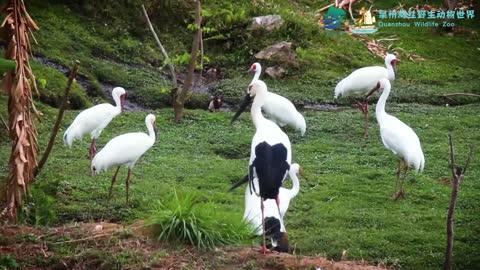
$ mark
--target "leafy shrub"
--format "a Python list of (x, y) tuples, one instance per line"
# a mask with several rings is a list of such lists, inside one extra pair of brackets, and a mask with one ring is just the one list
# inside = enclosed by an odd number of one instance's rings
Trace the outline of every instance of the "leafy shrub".
[(12, 256), (8, 255), (4, 256), (0, 256), (0, 270), (7, 269), (15, 269), (19, 266), (18, 265), (16, 261)]
[(22, 209), (20, 220), (24, 222), (31, 225), (49, 225), (55, 223), (57, 219), (55, 201), (54, 197), (48, 194), (40, 187), (32, 187), (30, 190), (30, 195), (27, 202)]
[(150, 218), (147, 224), (152, 227), (154, 236), (159, 240), (171, 241), (194, 245), (199, 249), (209, 249), (219, 245), (227, 245), (238, 244), (247, 239), (254, 234), (252, 228), (243, 221), (240, 213), (230, 212), (221, 209), (213, 203), (200, 203), (196, 193), (186, 193), (179, 196), (175, 190), (171, 197), (159, 203)]

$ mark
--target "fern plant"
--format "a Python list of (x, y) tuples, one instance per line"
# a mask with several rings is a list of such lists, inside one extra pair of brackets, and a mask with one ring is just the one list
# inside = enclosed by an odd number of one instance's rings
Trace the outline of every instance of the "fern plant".
[(196, 193), (186, 193), (179, 196), (175, 190), (171, 197), (158, 204), (146, 224), (152, 227), (154, 236), (160, 241), (172, 241), (191, 245), (201, 249), (208, 249), (222, 245), (231, 245), (240, 244), (249, 238), (254, 235), (254, 230), (242, 220), (241, 213), (229, 212), (220, 208), (212, 202), (206, 203), (200, 203)]

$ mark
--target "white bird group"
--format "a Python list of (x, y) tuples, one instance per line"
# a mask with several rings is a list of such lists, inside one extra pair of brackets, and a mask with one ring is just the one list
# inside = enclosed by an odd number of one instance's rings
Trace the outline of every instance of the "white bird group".
[(90, 134), (92, 140), (90, 148), (90, 174), (93, 175), (107, 170), (112, 167), (117, 167), (111, 182), (110, 193), (110, 197), (119, 170), (121, 165), (126, 165), (128, 172), (126, 182), (126, 202), (129, 203), (129, 191), (131, 171), (138, 159), (153, 145), (156, 140), (156, 120), (154, 114), (146, 115), (145, 122), (149, 134), (141, 133), (142, 132), (124, 134), (111, 139), (99, 153), (96, 153), (96, 142), (103, 130), (111, 121), (115, 117), (121, 113), (123, 105), (125, 101), (126, 92), (122, 87), (117, 87), (112, 90), (112, 96), (117, 106), (106, 103), (96, 105), (81, 112), (67, 129), (64, 134), (64, 143), (70, 147), (75, 140), (81, 140), (86, 134)]
[[(394, 80), (396, 75), (396, 66), (399, 61), (394, 54), (387, 54), (385, 58), (385, 67), (376, 66), (360, 68), (349, 75), (338, 83), (335, 89), (334, 96), (336, 98), (354, 93), (364, 93), (368, 92), (366, 103), (359, 103), (359, 106), (365, 115), (365, 136), (368, 132), (368, 98), (376, 91), (383, 91), (376, 106), (376, 117), (380, 127), (380, 133), (384, 146), (395, 154), (400, 158), (398, 166), (395, 192), (393, 196), (395, 200), (404, 197), (404, 192), (403, 185), (409, 166), (413, 166), (416, 171), (422, 171), (425, 163), (425, 159), (419, 138), (411, 128), (399, 119), (386, 113), (385, 108), (386, 102), (391, 90), (391, 84)], [(401, 176), (403, 170), (403, 176)]]
[[(243, 182), (248, 182), (245, 192), (245, 205), (244, 218), (257, 228), (257, 234), (263, 234), (262, 252), (266, 252), (266, 234), (270, 237), (275, 251), (289, 252), (288, 240), (284, 218), (291, 201), (299, 192), (300, 187), (298, 175), (302, 171), (297, 163), (292, 163), (292, 149), (290, 139), (281, 127), (288, 125), (299, 131), (303, 137), (306, 130), (306, 122), (303, 116), (287, 98), (268, 91), (267, 85), (259, 79), (261, 68), (260, 63), (254, 63), (248, 72), (256, 72), (242, 104), (232, 119), (232, 123), (253, 100), (251, 107), (251, 118), (256, 130), (251, 143), (251, 150), (247, 176)], [(64, 143), (70, 147), (75, 140), (80, 140), (85, 134), (90, 134), (92, 140), (90, 148), (91, 174), (97, 174), (112, 167), (117, 167), (110, 184), (110, 197), (121, 165), (125, 165), (128, 169), (126, 181), (126, 201), (128, 205), (131, 173), (134, 166), (141, 156), (152, 147), (157, 139), (156, 119), (153, 114), (146, 115), (145, 121), (148, 133), (137, 132), (120, 135), (110, 140), (100, 152), (96, 154), (96, 142), (102, 131), (115, 117), (121, 113), (126, 94), (123, 88), (117, 87), (111, 92), (116, 106), (107, 103), (94, 106), (80, 113), (66, 130), (64, 136)], [(386, 113), (385, 108), (391, 89), (391, 83), (395, 78), (397, 58), (389, 53), (385, 59), (385, 67), (367, 67), (356, 70), (338, 83), (335, 89), (335, 98), (353, 93), (368, 93), (367, 98), (376, 91), (383, 91), (376, 106), (375, 114), (380, 127), (380, 134), (384, 146), (400, 157), (397, 174), (397, 180), (394, 196), (395, 200), (404, 196), (403, 181), (410, 165), (417, 171), (423, 171), (425, 160), (419, 138), (411, 128), (397, 118)], [(293, 185), (291, 190), (282, 187), (287, 175), (292, 179)], [(368, 121), (368, 104), (358, 103)]]
[[(275, 93), (270, 92), (265, 88), (264, 99), (262, 109), (265, 113), (266, 117), (277, 124), (278, 126), (283, 127), (286, 125), (290, 126), (300, 132), (302, 136), (306, 133), (306, 122), (302, 114), (298, 112), (293, 103), (286, 98)], [(233, 123), (239, 115), (244, 111), (247, 106), (251, 101), (252, 97), (248, 92), (243, 102), (240, 106), (240, 108), (232, 119)], [(258, 80), (261, 73), (261, 65), (258, 63), (254, 63), (248, 71), (255, 73), (252, 83)]]
[[(342, 96), (348, 96), (352, 94), (365, 94), (370, 91), (378, 88), (378, 81), (384, 78), (391, 81), (395, 80), (397, 62), (399, 62), (395, 55), (391, 54), (387, 54), (385, 58), (385, 67), (377, 66), (364, 67), (356, 70), (338, 83), (335, 88), (334, 97), (336, 99)], [(365, 128), (364, 135), (368, 136), (368, 101), (370, 94), (367, 94), (365, 102), (357, 102), (358, 108), (364, 113), (365, 119)]]

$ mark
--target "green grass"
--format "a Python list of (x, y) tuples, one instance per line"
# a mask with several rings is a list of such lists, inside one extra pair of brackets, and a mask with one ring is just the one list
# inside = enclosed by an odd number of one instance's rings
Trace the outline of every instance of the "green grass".
[[(409, 124), (418, 134), (422, 143), (426, 159), (426, 168), (423, 174), (410, 174), (406, 182), (407, 198), (396, 203), (389, 198), (393, 192), (397, 158), (382, 146), (377, 125), (372, 123), (368, 140), (362, 137), (362, 117), (355, 109), (336, 112), (306, 112), (308, 132), (304, 138), (289, 130), (293, 148), (293, 161), (302, 165), (308, 177), (308, 181), (301, 179), (301, 193), (292, 203), (286, 218), (289, 240), (297, 249), (297, 254), (321, 254), (338, 260), (345, 249), (350, 259), (363, 259), (373, 262), (384, 262), (402, 269), (438, 269), (442, 265), (446, 239), (445, 232), (446, 210), (449, 204), (450, 186), (443, 184), (442, 180), (450, 177), (447, 133), (452, 130), (460, 164), (465, 159), (469, 146), (479, 140), (477, 116), (480, 112), (477, 105), (448, 107), (414, 104), (389, 104), (387, 110)], [(113, 170), (93, 178), (88, 176), (88, 139), (82, 143), (77, 143), (70, 149), (61, 144), (61, 134), (76, 114), (76, 111), (68, 111), (52, 155), (43, 172), (39, 175), (36, 185), (40, 185), (55, 197), (58, 222), (62, 223), (74, 220), (109, 220), (128, 223), (140, 218), (148, 218), (157, 201), (168, 198), (174, 190), (187, 193), (195, 190), (199, 195), (199, 201), (208, 202), (224, 211), (243, 213), (243, 187), (232, 194), (225, 193), (229, 186), (247, 172), (250, 140), (254, 132), (248, 114), (241, 117), (239, 122), (233, 126), (229, 125), (231, 114), (221, 113), (213, 114), (198, 110), (188, 111), (185, 123), (178, 125), (173, 123), (171, 109), (155, 111), (160, 139), (135, 166), (132, 178), (132, 205), (128, 208), (124, 207), (125, 189), (123, 181), (126, 171), (122, 168), (112, 201), (107, 200), (108, 189)], [(477, 198), (479, 170), (478, 163), (475, 159), (461, 186), (456, 215), (455, 269), (472, 269), (479, 264), (478, 250), (480, 246), (477, 235), (480, 229), (478, 214), (480, 207)], [(112, 137), (121, 133), (144, 130), (144, 118), (147, 113), (125, 113), (114, 119), (99, 139), (99, 149)], [(38, 124), (41, 145), (45, 146), (54, 118), (55, 111), (38, 104), (44, 115), (42, 124)], [(0, 158), (6, 161), (9, 147), (8, 139), (0, 136)], [(0, 166), (0, 177), (5, 176), (7, 165), (5, 161)]]
[[(406, 182), (407, 199), (394, 203), (390, 198), (394, 186), (397, 158), (382, 146), (377, 125), (372, 124), (368, 140), (361, 136), (363, 122), (359, 111), (349, 109), (338, 112), (305, 112), (308, 128), (305, 138), (288, 130), (293, 146), (293, 161), (301, 164), (309, 180), (301, 180), (301, 193), (291, 204), (286, 220), (290, 243), (295, 246), (297, 254), (324, 255), (338, 260), (346, 249), (348, 258), (386, 264), (400, 269), (439, 269), (442, 265), (446, 239), (445, 231), (446, 215), (451, 188), (441, 182), (450, 176), (447, 134), (452, 130), (459, 159), (464, 161), (469, 147), (479, 140), (478, 104), (445, 107), (428, 105), (446, 103), (438, 94), (453, 92), (478, 92), (480, 69), (478, 65), (478, 38), (461, 35), (451, 37), (435, 33), (430, 30), (384, 28), (370, 38), (377, 39), (394, 35), (400, 38), (391, 45), (426, 58), (422, 63), (402, 59), (387, 110), (411, 126), (419, 135), (426, 158), (426, 168), (423, 174), (410, 174)], [(69, 149), (61, 144), (62, 133), (78, 112), (67, 111), (51, 157), (35, 183), (35, 191), (40, 197), (28, 205), (24, 220), (32, 224), (43, 224), (105, 220), (126, 223), (149, 218), (158, 201), (170, 197), (174, 189), (182, 193), (197, 192), (201, 203), (234, 215), (243, 213), (243, 188), (229, 195), (226, 190), (247, 172), (250, 144), (254, 131), (248, 114), (244, 114), (236, 125), (230, 126), (230, 113), (211, 114), (200, 110), (188, 110), (184, 124), (173, 124), (171, 109), (155, 110), (160, 139), (135, 166), (132, 178), (132, 204), (128, 209), (124, 206), (126, 169), (121, 169), (111, 202), (106, 199), (113, 170), (94, 177), (88, 177), (88, 138)], [(240, 12), (245, 8), (247, 17), (272, 13), (282, 14), (287, 24), (278, 33), (254, 35), (242, 30), (248, 19), (234, 16), (234, 25), (222, 24), (228, 13), (219, 11), (208, 23), (224, 32), (225, 40), (205, 42), (206, 51), (214, 66), (218, 64), (227, 78), (217, 83), (214, 90), (224, 94), (228, 102), (236, 103), (242, 99), (251, 77), (241, 78), (240, 74), (254, 61), (252, 55), (273, 42), (287, 40), (296, 42), (301, 69), (288, 69), (287, 77), (282, 80), (265, 79), (270, 89), (287, 97), (297, 104), (332, 101), (335, 84), (354, 69), (369, 65), (382, 65), (383, 60), (369, 52), (363, 44), (340, 32), (326, 32), (316, 26), (315, 11), (330, 1), (300, 0), (294, 6), (288, 0), (279, 0), (252, 7), (241, 2), (205, 1), (205, 8), (212, 10), (215, 5)], [(124, 86), (132, 99), (154, 108), (162, 108), (169, 102), (164, 90), (169, 88), (169, 82), (158, 68), (163, 60), (147, 30), (129, 32), (122, 27), (126, 24), (100, 24), (97, 17), (91, 21), (71, 7), (54, 3), (31, 2), (30, 13), (42, 29), (35, 35), (40, 44), (34, 46), (34, 52), (69, 67), (74, 58), (82, 62), (80, 71), (94, 86), (92, 95), (102, 95), (100, 82)], [(455, 269), (473, 269), (480, 265), (479, 255), (480, 207), (476, 190), (480, 189), (478, 163), (475, 159), (462, 182), (456, 214)], [(38, 83), (44, 79), (46, 83), (40, 87), (44, 102), (55, 105), (63, 94), (67, 79), (59, 72), (36, 63), (32, 63)], [(122, 133), (145, 130), (144, 121), (147, 112), (137, 113), (124, 113), (112, 121), (99, 138), (99, 149), (115, 136)], [(168, 24), (158, 25), (160, 37), (171, 56), (189, 51), (191, 39), (187, 31)], [(42, 103), (36, 104), (43, 113), (42, 122), (37, 124), (41, 149), (45, 148), (57, 111)], [(7, 175), (10, 143), (4, 131), (0, 134), (0, 180)], [(89, 96), (75, 84), (71, 101), (73, 109), (90, 105), (95, 97)], [(6, 116), (6, 97), (0, 94), (0, 115)], [(393, 7), (389, 1), (375, 1), (378, 8)], [(192, 107), (203, 107), (207, 96), (201, 96)], [(114, 260), (132, 260), (131, 255), (121, 253)], [(58, 256), (68, 256), (74, 251), (57, 249)], [(478, 30), (478, 23), (462, 26), (469, 30)], [(91, 257), (103, 257), (106, 253), (98, 253)], [(419, 1), (402, 1), (408, 5)], [(475, 100), (463, 99), (464, 104)]]
[(153, 228), (153, 233), (159, 242), (168, 241), (192, 245), (201, 250), (211, 249), (218, 246), (225, 245), (237, 245), (241, 243), (255, 235), (253, 228), (243, 220), (241, 213), (223, 211), (217, 207), (212, 203), (200, 203), (197, 194), (191, 190), (179, 195), (175, 189), (172, 195), (162, 200), (151, 214), (147, 225)]

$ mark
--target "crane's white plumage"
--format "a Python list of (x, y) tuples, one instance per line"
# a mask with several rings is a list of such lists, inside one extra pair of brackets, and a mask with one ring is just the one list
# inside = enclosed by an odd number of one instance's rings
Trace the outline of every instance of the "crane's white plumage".
[[(304, 135), (306, 130), (306, 122), (302, 114), (298, 112), (293, 103), (286, 98), (277, 94), (270, 92), (267, 89), (265, 101), (262, 108), (265, 113), (266, 117), (270, 119), (282, 127), (288, 125), (294, 128)], [(260, 63), (254, 63), (250, 68), (249, 72), (255, 72), (254, 79), (253, 77), (252, 83), (258, 80), (260, 76), (262, 69)]]
[(391, 54), (387, 54), (385, 58), (385, 67), (375, 66), (361, 68), (353, 72), (337, 84), (334, 95), (335, 99), (342, 96), (346, 96), (357, 93), (368, 93), (364, 102), (357, 102), (357, 106), (364, 113), (365, 121), (364, 136), (368, 136), (368, 100), (371, 93), (378, 89), (378, 84), (379, 80), (385, 78), (392, 81), (395, 79), (396, 65), (398, 61), (395, 55)]
[(287, 135), (282, 131), (278, 125), (263, 116), (262, 109), (270, 97), (266, 84), (260, 80), (256, 80), (250, 84), (250, 95), (255, 97), (251, 109), (252, 120), (256, 128), (256, 132), (252, 140), (251, 147), (251, 152), (249, 164), (251, 165), (256, 157), (255, 152), (255, 147), (262, 142), (266, 142), (270, 145), (280, 144), (284, 145), (287, 150), (287, 160), (288, 164), (291, 164), (292, 155), (291, 150), (291, 144)]
[[(265, 217), (273, 217), (281, 220), (282, 227), (282, 231), (285, 231), (283, 220), (290, 204), (291, 200), (296, 197), (299, 192), (300, 188), (298, 177), (300, 166), (296, 163), (290, 165), (290, 169), (288, 174), (293, 184), (291, 189), (281, 187), (279, 192), (280, 206), (280, 215), (279, 215), (275, 200), (269, 199), (264, 201), (265, 210)], [(250, 222), (257, 230), (257, 234), (261, 236), (262, 230), (261, 212), (258, 206), (260, 203), (260, 197), (253, 193), (251, 193), (249, 188), (247, 185), (245, 193), (245, 204), (244, 219)], [(258, 179), (255, 179), (255, 184), (258, 191)]]
[(115, 181), (119, 169), (121, 165), (125, 165), (128, 169), (127, 184), (127, 204), (128, 202), (128, 194), (130, 173), (135, 164), (146, 151), (151, 148), (156, 140), (156, 132), (155, 117), (153, 114), (149, 114), (144, 120), (148, 130), (148, 134), (141, 132), (129, 133), (117, 136), (109, 141), (105, 146), (94, 158), (92, 162), (92, 169), (95, 174), (105, 171), (112, 167), (117, 167), (117, 169), (112, 180), (111, 190)]
[[(262, 113), (262, 107), (269, 97), (266, 84), (260, 80), (256, 80), (249, 85), (249, 95), (255, 97), (251, 108), (251, 117), (256, 129), (256, 132), (252, 140), (249, 167), (249, 191), (257, 196), (259, 195), (260, 208), (262, 216), (260, 220), (264, 223), (263, 227), (263, 249), (266, 253), (265, 238), (265, 231), (264, 206), (263, 201), (269, 199), (274, 199), (277, 209), (277, 218), (267, 219), (267, 225), (280, 227), (284, 230), (283, 220), (280, 211), (279, 190), (290, 168), (292, 158), (290, 141), (287, 135), (273, 122), (265, 118)], [(282, 242), (279, 246), (282, 251), (288, 251), (288, 241), (285, 232), (279, 231), (275, 238)]]
[(117, 87), (112, 90), (112, 96), (115, 102), (116, 106), (114, 106), (108, 103), (99, 104), (83, 111), (79, 114), (77, 116), (65, 132), (63, 139), (65, 144), (71, 147), (75, 140), (81, 140), (83, 136), (90, 134), (92, 140), (97, 140), (104, 128), (109, 124), (112, 119), (121, 113), (125, 95), (126, 93), (124, 89), (120, 87)]
[(385, 110), (385, 104), (391, 90), (390, 82), (386, 79), (382, 79), (380, 82), (380, 88), (384, 90), (376, 106), (376, 114), (377, 120), (380, 126), (380, 130), (382, 141), (386, 148), (390, 150), (395, 154), (406, 161), (409, 166), (413, 166), (416, 171), (422, 171), (425, 163), (423, 151), (418, 137), (414, 131), (406, 124), (394, 116), (388, 114)]
[[(416, 171), (423, 171), (425, 163), (425, 160), (420, 141), (416, 133), (406, 124), (397, 118), (385, 112), (386, 101), (391, 91), (391, 85), (388, 79), (382, 79), (379, 81), (380, 87), (383, 91), (376, 106), (376, 117), (380, 127), (380, 133), (384, 146), (395, 154), (400, 157), (401, 161), (399, 164), (398, 173), (398, 178), (400, 175), (402, 163), (405, 163), (405, 172), (409, 166), (413, 166)], [(402, 179), (401, 190), (396, 195), (395, 199), (397, 199), (401, 196), (403, 196), (403, 181)]]
[(371, 90), (375, 88), (377, 84), (380, 79), (385, 78), (391, 81), (395, 80), (396, 64), (398, 61), (395, 55), (391, 54), (387, 54), (385, 58), (385, 67), (377, 66), (364, 67), (356, 70), (348, 76), (340, 81), (335, 88), (335, 92), (334, 97), (338, 98), (342, 96), (347, 96), (351, 94), (362, 93), (367, 93)]

